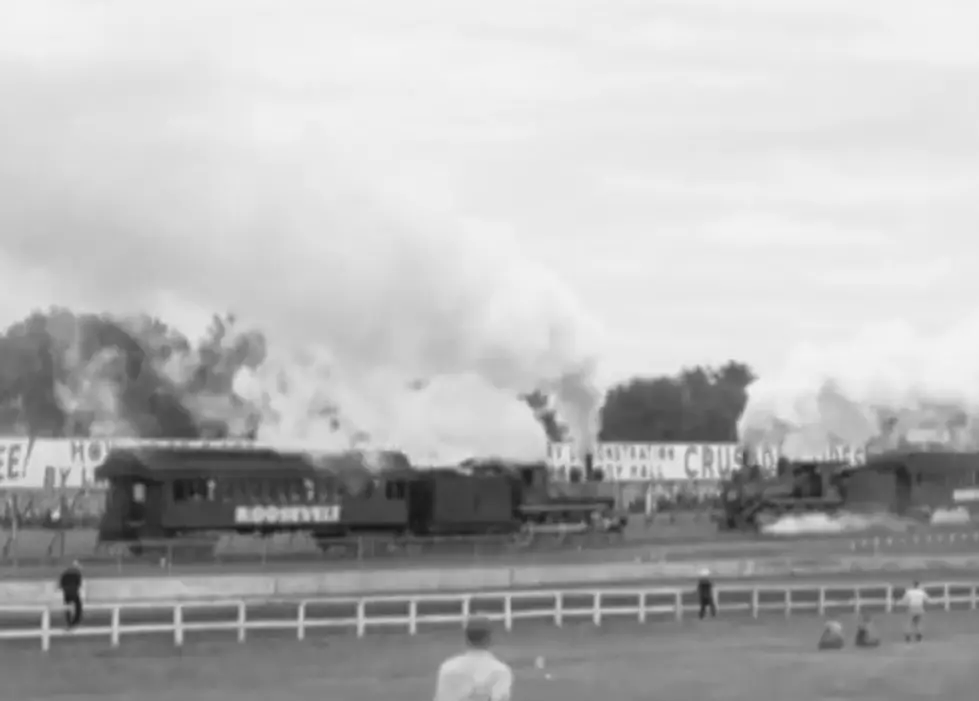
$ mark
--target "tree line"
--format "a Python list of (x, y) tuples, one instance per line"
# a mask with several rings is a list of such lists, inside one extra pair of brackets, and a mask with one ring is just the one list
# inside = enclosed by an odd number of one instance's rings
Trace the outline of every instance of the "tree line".
[[(37, 437), (84, 437), (99, 432), (99, 424), (110, 416), (126, 416), (132, 434), (150, 438), (220, 438), (229, 435), (226, 423), (202, 420), (194, 404), (204, 400), (224, 402), (232, 409), (248, 410), (233, 391), (233, 377), (244, 366), (256, 367), (265, 359), (265, 340), (258, 332), (238, 330), (233, 315), (215, 316), (205, 337), (195, 343), (160, 319), (145, 316), (120, 318), (56, 308), (37, 312), (9, 326), (0, 337), (0, 435), (31, 435)], [(614, 442), (720, 442), (737, 440), (736, 423), (746, 401), (746, 389), (756, 376), (748, 364), (732, 360), (718, 367), (690, 366), (673, 375), (634, 378), (610, 388), (601, 411), (600, 440)], [(530, 395), (524, 397), (551, 440), (564, 438), (564, 428), (547, 408), (546, 396)], [(254, 435), (258, 424), (245, 422), (245, 435)]]

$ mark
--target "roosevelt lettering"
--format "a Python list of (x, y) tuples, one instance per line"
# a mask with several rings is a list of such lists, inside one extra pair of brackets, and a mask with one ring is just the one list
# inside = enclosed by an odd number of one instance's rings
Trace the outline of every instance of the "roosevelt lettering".
[(329, 522), (337, 520), (339, 513), (335, 507), (289, 507), (257, 506), (251, 507), (241, 506), (235, 509), (234, 518), (237, 523), (296, 523)]

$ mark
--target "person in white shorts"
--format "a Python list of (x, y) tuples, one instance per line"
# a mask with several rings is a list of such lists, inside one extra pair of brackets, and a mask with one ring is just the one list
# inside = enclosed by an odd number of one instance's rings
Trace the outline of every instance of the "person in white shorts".
[(511, 701), (511, 692), (513, 681), (513, 673), (509, 665), (496, 657), (489, 649), (491, 642), (491, 631), (489, 622), (483, 619), (474, 619), (467, 623), (465, 630), (467, 650), (446, 660), (439, 669), (435, 701)]
[(920, 642), (923, 638), (923, 620), (927, 604), (931, 601), (929, 596), (918, 581), (914, 581), (911, 588), (906, 591), (900, 603), (907, 607), (909, 618), (908, 627), (905, 638), (907, 642)]

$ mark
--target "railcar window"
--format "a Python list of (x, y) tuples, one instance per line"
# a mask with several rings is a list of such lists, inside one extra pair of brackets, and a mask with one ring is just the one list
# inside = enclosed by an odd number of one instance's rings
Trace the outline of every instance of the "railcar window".
[(302, 494), (303, 493), (301, 480), (294, 479), (290, 479), (285, 482), (284, 487), (286, 498), (290, 503), (297, 503), (303, 500)]
[(315, 480), (315, 501), (321, 504), (325, 504), (332, 503), (336, 497), (336, 488), (335, 483), (330, 477), (321, 477)]
[(220, 492), (220, 500), (227, 502), (235, 502), (247, 499), (247, 485), (242, 480), (236, 479), (226, 479), (219, 482)]
[(234, 501), (249, 502), (250, 500), (250, 490), (248, 480), (237, 479), (232, 482), (232, 492)]
[(387, 499), (392, 500), (404, 500), (406, 495), (406, 487), (404, 482), (400, 480), (395, 480), (386, 482), (385, 487), (385, 494)]
[(265, 482), (267, 499), (277, 502), (282, 500), (283, 494), (282, 484), (280, 480), (272, 479)]
[(146, 497), (146, 486), (142, 483), (134, 483), (132, 487), (132, 499), (134, 503), (140, 504), (145, 503)]
[(175, 502), (183, 502), (192, 501), (196, 502), (207, 501), (213, 499), (213, 490), (209, 489), (208, 481), (204, 479), (178, 479), (173, 482), (173, 497)]

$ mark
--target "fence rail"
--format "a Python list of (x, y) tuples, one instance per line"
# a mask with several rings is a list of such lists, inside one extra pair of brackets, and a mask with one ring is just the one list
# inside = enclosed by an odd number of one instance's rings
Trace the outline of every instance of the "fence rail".
[[(682, 619), (697, 608), (694, 592), (676, 588), (604, 588), (588, 590), (514, 591), (444, 595), (341, 597), (295, 600), (236, 600), (192, 602), (95, 604), (86, 608), (89, 623), (71, 632), (55, 626), (62, 612), (58, 607), (0, 606), (0, 641), (40, 641), (41, 650), (49, 650), (53, 639), (78, 636), (107, 638), (111, 646), (118, 647), (123, 636), (167, 635), (177, 647), (184, 644), (188, 633), (233, 632), (240, 643), (246, 641), (249, 631), (293, 631), (299, 641), (312, 631), (327, 629), (352, 632), (361, 638), (373, 629), (401, 629), (414, 636), (424, 627), (462, 623), (475, 614), (501, 623), (510, 631), (518, 621), (539, 620), (561, 627), (566, 621), (585, 620), (599, 626), (608, 619), (632, 618), (641, 623)], [(774, 585), (718, 588), (718, 613), (754, 616), (775, 613), (787, 616), (800, 612), (822, 615), (834, 612), (893, 611), (902, 590), (888, 583), (865, 583), (857, 585)], [(946, 610), (976, 610), (979, 599), (979, 584), (968, 582), (942, 582), (926, 586), (936, 605)]]

